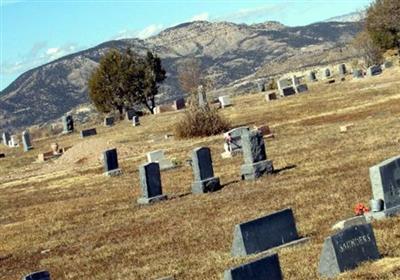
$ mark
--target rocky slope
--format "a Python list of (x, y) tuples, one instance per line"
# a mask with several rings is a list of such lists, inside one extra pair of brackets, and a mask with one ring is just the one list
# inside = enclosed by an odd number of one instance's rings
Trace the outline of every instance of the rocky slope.
[[(287, 60), (287, 66), (270, 74), (294, 67), (293, 61), (305, 63), (301, 58), (309, 59), (313, 57), (312, 53), (317, 51), (323, 53), (347, 44), (360, 29), (359, 24), (354, 22), (323, 22), (301, 27), (288, 27), (276, 22), (269, 22), (250, 25), (221, 22), (212, 23), (204, 21), (198, 21), (183, 24), (167, 29), (157, 35), (144, 40), (134, 39), (126, 39), (106, 42), (93, 48), (69, 55), (47, 64), (25, 72), (2, 92), (0, 96), (0, 129), (15, 129), (52, 120), (60, 117), (66, 112), (83, 103), (88, 102), (87, 87), (87, 80), (91, 72), (96, 66), (101, 56), (110, 48), (116, 48), (121, 50), (131, 47), (135, 52), (143, 53), (148, 49), (155, 51), (162, 59), (168, 75), (159, 100), (167, 100), (182, 95), (177, 82), (177, 68), (180, 62), (189, 57), (195, 57), (201, 59), (203, 67), (208, 75), (212, 76), (216, 83), (217, 88), (221, 88), (237, 80), (262, 70), (264, 65), (284, 65)], [(263, 71), (264, 75), (269, 75), (269, 71)]]

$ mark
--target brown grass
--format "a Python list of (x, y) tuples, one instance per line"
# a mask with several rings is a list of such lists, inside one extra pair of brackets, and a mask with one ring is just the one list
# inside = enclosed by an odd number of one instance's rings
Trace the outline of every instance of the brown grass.
[[(49, 269), (54, 279), (155, 279), (162, 276), (174, 275), (176, 279), (220, 279), (224, 270), (234, 265), (251, 260), (255, 256), (237, 259), (230, 257), (230, 250), (234, 225), (286, 207), (293, 207), (300, 235), (311, 237), (310, 242), (301, 246), (280, 250), (279, 255), (285, 279), (318, 279), (317, 267), (324, 238), (333, 232), (329, 229), (337, 221), (353, 215), (353, 207), (358, 202), (367, 203), (371, 196), (368, 167), (389, 157), (399, 154), (400, 76), (398, 69), (391, 69), (379, 77), (333, 85), (310, 85), (310, 93), (268, 103), (259, 95), (244, 96), (233, 99), (235, 105), (220, 111), (235, 125), (271, 125), (276, 136), (274, 140), (267, 140), (267, 153), (277, 169), (295, 165), (296, 167), (253, 182), (238, 182), (242, 157), (222, 160), (219, 154), (223, 151), (222, 135), (190, 140), (163, 139), (163, 135), (172, 131), (182, 112), (143, 117), (138, 128), (122, 122), (111, 128), (98, 127), (98, 137), (121, 147), (132, 147), (120, 161), (124, 174), (119, 177), (109, 178), (102, 176), (101, 165), (85, 165), (86, 152), (75, 161), (40, 163), (35, 163), (37, 153), (47, 151), (51, 142), (57, 141), (61, 146), (78, 145), (90, 139), (80, 139), (77, 133), (61, 137), (54, 137), (33, 142), (36, 149), (26, 153), (1, 147), (0, 152), (6, 152), (7, 158), (0, 160), (0, 279), (18, 279), (28, 272), (41, 269)], [(145, 161), (145, 152), (163, 148), (167, 156), (184, 162), (192, 149), (199, 146), (208, 146), (212, 150), (215, 172), (225, 186), (220, 192), (203, 195), (189, 194), (192, 177), (191, 168), (184, 166), (162, 173), (163, 190), (171, 199), (148, 207), (139, 206), (134, 202), (140, 194), (137, 167)], [(400, 217), (373, 223), (379, 249), (384, 258), (372, 264), (364, 264), (353, 271), (344, 274), (338, 279), (400, 279)], [(347, 133), (341, 134), (338, 127), (350, 122), (355, 124)]]

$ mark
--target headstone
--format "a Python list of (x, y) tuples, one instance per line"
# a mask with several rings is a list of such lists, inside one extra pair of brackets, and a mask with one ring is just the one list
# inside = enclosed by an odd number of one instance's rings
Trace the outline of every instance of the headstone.
[(335, 79), (330, 79), (325, 83), (330, 84), (331, 84), (335, 83)]
[(296, 86), (296, 92), (299, 93), (307, 92), (308, 91), (308, 87), (307, 84), (303, 84)]
[(130, 121), (131, 121), (134, 116), (136, 116), (136, 111), (133, 109), (127, 109), (125, 113), (125, 120)]
[(272, 254), (239, 266), (230, 269), (224, 272), (224, 280), (282, 280), (283, 278), (280, 266), (279, 259), (277, 254)]
[(109, 176), (115, 176), (121, 174), (121, 171), (119, 167), (118, 160), (117, 151), (114, 147), (114, 149), (110, 149), (103, 152), (104, 173), (104, 175)]
[(18, 147), (19, 145), (19, 143), (16, 135), (12, 135), (10, 138), (10, 141), (7, 143), (9, 143), (9, 147)]
[(358, 216), (355, 216), (338, 222), (334, 225), (332, 226), (332, 230), (343, 230), (343, 229), (357, 225), (366, 224), (367, 222), (366, 217), (362, 215)]
[(265, 145), (262, 133), (257, 130), (253, 131), (244, 131), (241, 138), (243, 149), (244, 163), (241, 167), (241, 176), (242, 180), (253, 180), (266, 174), (272, 173), (274, 169), (273, 168), (272, 161), (267, 160)]
[(366, 224), (360, 225), (353, 226), (325, 239), (325, 240), (320, 258), (319, 269), (319, 274), (324, 277), (328, 277), (332, 278), (345, 271), (353, 269), (363, 262), (376, 260), (380, 258), (375, 238), (371, 224)]
[(219, 178), (214, 176), (211, 154), (210, 149), (206, 147), (201, 147), (193, 150), (192, 155), (192, 166), (194, 177), (194, 181), (192, 185), (192, 193), (203, 193), (212, 192), (220, 189), (220, 182)]
[(249, 131), (249, 127), (242, 126), (244, 127), (241, 127), (235, 128), (225, 133), (224, 132), (224, 137), (225, 141), (224, 146), (225, 153), (229, 154), (229, 156), (233, 156), (239, 153), (242, 153), (242, 144), (241, 137), (244, 131)]
[(277, 98), (277, 96), (275, 92), (268, 92), (270, 93), (266, 93), (265, 96), (265, 100), (268, 101), (276, 100)]
[(203, 107), (207, 105), (207, 98), (205, 89), (201, 84), (198, 88), (198, 103), (200, 107)]
[(290, 86), (288, 87), (282, 88), (280, 92), (281, 96), (286, 97), (286, 96), (295, 95), (296, 93), (296, 89), (294, 87)]
[(96, 128), (92, 128), (90, 129), (82, 130), (80, 133), (80, 137), (83, 138), (91, 136), (97, 135), (97, 133)]
[(400, 213), (400, 156), (396, 156), (386, 160), (374, 166), (370, 167), (369, 172), (372, 189), (373, 197), (374, 200), (383, 200), (383, 207), (382, 211), (370, 212), (366, 214), (368, 219), (372, 217), (372, 218), (379, 219), (394, 215)]
[(235, 226), (231, 252), (233, 256), (244, 256), (259, 253), (267, 250), (280, 248), (301, 243), (307, 240), (307, 238), (299, 239), (292, 210), (287, 208), (262, 217), (257, 219), (246, 222)]
[(353, 70), (353, 77), (356, 78), (363, 78), (363, 71), (359, 69), (355, 69), (357, 70)]
[(72, 133), (74, 129), (74, 123), (72, 115), (65, 115), (67, 116), (63, 116), (62, 120), (63, 124), (63, 133), (65, 134)]
[(110, 127), (114, 125), (114, 117), (110, 116), (106, 117), (104, 119), (104, 126)]
[(9, 146), (9, 143), (11, 139), (10, 136), (9, 132), (3, 132), (2, 137), (3, 144), (6, 146)]
[(380, 65), (374, 65), (370, 67), (367, 70), (367, 75), (369, 76), (373, 76), (378, 75), (382, 73), (382, 69)]
[(299, 78), (295, 75), (294, 74), (291, 78), (292, 84), (292, 86), (297, 87), (299, 84), (300, 86), (300, 78)]
[(266, 90), (265, 87), (265, 83), (263, 82), (259, 82), (258, 84), (257, 82), (257, 87), (259, 92), (264, 92)]
[(25, 131), (22, 132), (22, 136), (23, 148), (25, 152), (29, 151), (29, 150), (33, 149), (32, 144), (31, 146), (30, 136), (29, 132), (25, 130)]
[(308, 76), (308, 80), (311, 82), (313, 82), (317, 81), (316, 73), (314, 71), (310, 71)]
[(338, 67), (339, 74), (342, 75), (346, 75), (347, 71), (346, 66), (345, 64), (340, 64)]
[(5, 154), (4, 153), (0, 153), (0, 158), (5, 158)]
[(140, 125), (139, 116), (133, 116), (132, 121), (132, 125), (135, 126), (139, 126)]
[(329, 78), (331, 76), (331, 72), (329, 68), (326, 68), (324, 71), (324, 76), (325, 78)]
[(41, 271), (37, 272), (34, 272), (23, 277), (22, 280), (51, 280), (50, 275), (51, 274), (47, 271)]
[(383, 69), (391, 68), (393, 66), (393, 62), (389, 61), (385, 61), (382, 66)]
[(221, 96), (219, 97), (218, 98), (218, 99), (220, 103), (222, 108), (224, 108), (232, 105), (231, 101), (229, 96)]
[(165, 170), (175, 168), (176, 166), (173, 162), (166, 158), (165, 159), (164, 150), (157, 150), (147, 153), (147, 155), (148, 163), (153, 162), (159, 163), (159, 166), (160, 170)]
[(176, 100), (175, 100), (173, 104), (174, 109), (176, 110), (180, 110), (184, 108), (185, 108), (185, 102), (184, 98), (180, 98)]
[(138, 204), (147, 204), (158, 201), (167, 199), (167, 196), (162, 194), (162, 190), (160, 170), (159, 164), (154, 162), (150, 162), (142, 165), (139, 168), (140, 183), (142, 192), (142, 196), (137, 200)]

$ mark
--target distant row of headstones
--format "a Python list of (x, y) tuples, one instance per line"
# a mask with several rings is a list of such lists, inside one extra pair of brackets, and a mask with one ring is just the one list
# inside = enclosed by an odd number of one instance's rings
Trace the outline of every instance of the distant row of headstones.
[[(10, 135), (10, 133), (6, 131), (7, 132), (3, 132), (2, 137), (2, 141), (5, 146), (10, 147), (18, 147), (19, 145), (18, 141), (15, 135)], [(26, 153), (28, 151), (34, 148), (32, 146), (31, 144), (30, 135), (28, 131), (23, 131), (22, 134), (22, 138), (23, 148)]]

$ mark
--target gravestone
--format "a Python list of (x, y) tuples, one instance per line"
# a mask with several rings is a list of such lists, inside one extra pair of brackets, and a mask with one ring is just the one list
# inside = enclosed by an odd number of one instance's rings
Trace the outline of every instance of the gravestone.
[(139, 126), (140, 125), (139, 116), (133, 116), (132, 119), (132, 125), (135, 126)]
[(97, 133), (96, 128), (92, 128), (90, 129), (82, 130), (80, 133), (80, 137), (83, 138), (91, 136), (97, 135)]
[(339, 74), (342, 75), (346, 75), (347, 71), (346, 66), (345, 64), (340, 64), (338, 67)]
[(104, 126), (110, 127), (114, 125), (114, 117), (110, 116), (106, 117), (104, 119)]
[(353, 77), (356, 78), (363, 78), (363, 71), (359, 69), (355, 69), (357, 70), (353, 70)]
[(133, 109), (127, 109), (125, 113), (125, 120), (130, 121), (131, 121), (134, 116), (136, 116), (136, 111)]
[(224, 272), (224, 280), (282, 280), (283, 278), (280, 266), (279, 259), (277, 254), (273, 254), (261, 258), (236, 267), (230, 269)]
[(5, 158), (5, 154), (4, 153), (0, 153), (0, 158)]
[(218, 98), (218, 99), (220, 103), (222, 108), (224, 108), (232, 105), (231, 101), (229, 96), (221, 96), (219, 97)]
[(292, 86), (297, 87), (299, 84), (300, 86), (300, 78), (295, 75), (294, 74), (291, 78), (291, 80)]
[(184, 108), (185, 108), (185, 102), (184, 98), (180, 98), (176, 100), (175, 100), (173, 104), (174, 109), (176, 110), (180, 110)]
[(63, 116), (62, 120), (63, 124), (63, 134), (65, 134), (72, 133), (74, 129), (74, 123), (72, 115), (65, 115), (67, 116)]
[(41, 271), (37, 272), (34, 272), (23, 277), (22, 280), (51, 280), (50, 275), (51, 274), (47, 271)]
[(367, 75), (369, 76), (373, 76), (378, 75), (382, 73), (382, 69), (380, 65), (374, 65), (370, 67), (367, 70)]
[(297, 85), (296, 88), (296, 92), (299, 93), (307, 92), (308, 91), (308, 87), (307, 84), (299, 84), (301, 85)]
[(249, 131), (249, 127), (242, 126), (244, 127), (241, 127), (235, 128), (225, 133), (224, 132), (224, 137), (225, 141), (224, 146), (226, 157), (231, 157), (240, 153), (242, 153), (242, 144), (241, 137), (244, 131)]
[(327, 68), (324, 70), (324, 74), (325, 78), (329, 78), (331, 76), (331, 72), (329, 68)]
[(398, 214), (400, 213), (400, 156), (396, 156), (386, 160), (374, 166), (370, 167), (369, 172), (371, 185), (372, 187), (373, 199), (376, 201), (382, 201), (382, 209), (375, 209), (374, 212), (370, 212), (366, 214), (367, 218), (368, 219), (372, 218), (379, 219)]
[(320, 258), (319, 269), (319, 274), (324, 277), (328, 277), (332, 278), (345, 271), (353, 269), (363, 262), (376, 260), (380, 258), (375, 238), (371, 224), (366, 224), (362, 225), (358, 225), (345, 229), (342, 231), (325, 239)]
[(116, 176), (121, 174), (121, 171), (119, 167), (118, 160), (117, 150), (114, 148), (115, 149), (110, 149), (103, 152), (103, 156), (104, 172), (105, 170), (104, 175), (109, 176)]
[(290, 86), (288, 87), (282, 88), (280, 92), (283, 97), (294, 95), (296, 94), (296, 89), (294, 87)]
[(201, 84), (198, 88), (198, 103), (200, 107), (204, 107), (207, 106), (207, 98), (205, 89)]
[(16, 135), (11, 135), (10, 140), (8, 143), (9, 145), (9, 147), (18, 147), (19, 145), (19, 143)]
[(155, 151), (154, 151), (147, 153), (147, 158), (149, 163), (154, 162), (158, 163), (159, 165), (160, 170), (165, 170), (175, 168), (176, 166), (173, 162), (166, 158), (165, 159), (164, 150), (157, 150)]
[(266, 174), (273, 173), (273, 168), (272, 161), (267, 159), (265, 144), (262, 133), (257, 130), (253, 131), (244, 131), (241, 137), (244, 160), (244, 163), (241, 167), (241, 176), (242, 180), (253, 180)]
[(257, 87), (259, 92), (264, 92), (266, 90), (265, 87), (265, 83), (263, 82), (259, 82), (258, 84), (257, 82)]
[(3, 132), (2, 137), (3, 144), (6, 146), (9, 146), (9, 143), (11, 139), (10, 136), (9, 132)]
[(262, 217), (257, 219), (246, 222), (235, 226), (231, 252), (233, 256), (244, 256), (261, 252), (275, 248), (275, 249), (297, 244), (309, 240), (306, 238), (299, 239), (292, 210), (287, 208)]
[(389, 61), (385, 61), (382, 65), (383, 70), (384, 69), (391, 68), (393, 66), (393, 62)]
[(270, 101), (278, 99), (277, 98), (277, 96), (275, 92), (269, 92), (265, 94), (265, 97), (266, 101)]
[(314, 71), (310, 71), (308, 76), (308, 80), (311, 82), (313, 82), (317, 81), (316, 73)]
[(142, 196), (137, 201), (138, 204), (147, 204), (158, 201), (167, 199), (167, 196), (162, 194), (162, 190), (160, 170), (159, 164), (154, 162), (150, 162), (142, 165), (139, 168), (140, 183), (142, 192)]
[(194, 177), (194, 181), (192, 185), (192, 193), (203, 193), (212, 192), (220, 189), (220, 182), (219, 178), (214, 176), (211, 154), (209, 147), (201, 147), (193, 150), (192, 155), (192, 166)]
[(26, 152), (32, 149), (33, 149), (32, 144), (31, 146), (30, 135), (28, 131), (24, 131), (22, 132), (22, 136), (23, 148), (25, 152)]

